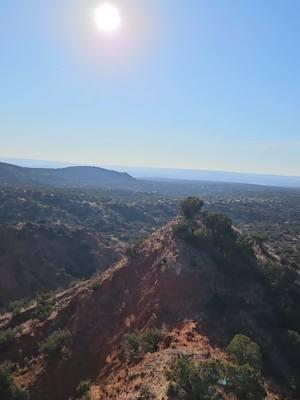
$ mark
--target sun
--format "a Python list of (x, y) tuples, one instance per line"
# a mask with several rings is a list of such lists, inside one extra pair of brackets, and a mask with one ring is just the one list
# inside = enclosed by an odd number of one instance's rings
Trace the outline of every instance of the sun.
[(117, 7), (110, 3), (105, 3), (96, 8), (95, 13), (95, 21), (97, 26), (99, 30), (105, 33), (112, 33), (116, 31), (120, 28), (121, 24), (121, 18), (120, 13)]

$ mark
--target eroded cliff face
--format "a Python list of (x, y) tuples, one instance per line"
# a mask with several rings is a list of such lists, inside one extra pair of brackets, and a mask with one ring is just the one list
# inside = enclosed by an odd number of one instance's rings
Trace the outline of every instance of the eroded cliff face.
[[(239, 283), (231, 278), (203, 249), (198, 249), (175, 237), (173, 232), (175, 221), (153, 235), (139, 247), (137, 254), (131, 258), (124, 258), (112, 268), (94, 279), (80, 284), (56, 296), (54, 309), (49, 317), (43, 322), (31, 319), (34, 309), (25, 311), (27, 320), (19, 325), (9, 314), (2, 318), (1, 327), (6, 328), (17, 326), (15, 342), (0, 355), (1, 360), (8, 358), (20, 364), (15, 376), (16, 384), (30, 389), (33, 399), (58, 400), (76, 399), (76, 387), (84, 379), (92, 381), (91, 394), (92, 400), (117, 399), (139, 399), (141, 386), (146, 383), (158, 399), (168, 399), (167, 390), (168, 383), (164, 371), (178, 353), (188, 353), (197, 359), (226, 358), (222, 350), (236, 333), (246, 333), (258, 342), (265, 351), (270, 351), (274, 345), (271, 339), (272, 330), (276, 322), (262, 285), (255, 275), (240, 276)], [(161, 329), (164, 337), (157, 352), (146, 354), (134, 363), (124, 363), (120, 358), (120, 348), (124, 335), (129, 332), (143, 332), (154, 327)], [(40, 342), (58, 329), (67, 329), (71, 333), (59, 358), (49, 359), (38, 351)], [(286, 362), (280, 351), (275, 351), (282, 365)]]

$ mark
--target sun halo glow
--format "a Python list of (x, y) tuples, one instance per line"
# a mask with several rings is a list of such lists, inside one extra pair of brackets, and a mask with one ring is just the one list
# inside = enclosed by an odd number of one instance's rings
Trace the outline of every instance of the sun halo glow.
[(95, 21), (98, 29), (103, 32), (106, 33), (112, 33), (116, 31), (120, 28), (121, 24), (121, 18), (120, 13), (117, 7), (110, 3), (105, 3), (96, 8), (94, 16), (95, 16)]

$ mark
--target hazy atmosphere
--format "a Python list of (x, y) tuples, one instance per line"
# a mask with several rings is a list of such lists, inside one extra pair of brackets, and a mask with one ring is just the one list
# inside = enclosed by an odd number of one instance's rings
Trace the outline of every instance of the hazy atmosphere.
[(294, 0), (0, 0), (0, 400), (300, 400), (300, 156), (300, 1)]
[(225, 0), (200, 1), (192, 0), (187, 3), (175, 0), (123, 0), (115, 1), (120, 19), (113, 33), (99, 29), (96, 11), (102, 1), (64, 0), (41, 1), (29, 0), (20, 2), (0, 1), (0, 102), (0, 131), (1, 147), (0, 156), (61, 161), (82, 164), (121, 165), (220, 170), (295, 175), (300, 175), (300, 96), (300, 57), (299, 52), (300, 30), (299, 22), (300, 6), (297, 1), (261, 0), (229, 2)]

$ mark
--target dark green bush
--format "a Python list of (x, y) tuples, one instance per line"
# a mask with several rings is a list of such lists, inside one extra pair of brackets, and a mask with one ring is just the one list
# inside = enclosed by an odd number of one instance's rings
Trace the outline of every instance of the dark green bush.
[(66, 345), (67, 341), (71, 336), (70, 332), (66, 329), (64, 330), (59, 330), (54, 332), (39, 345), (39, 351), (44, 354), (48, 357), (50, 358), (54, 358), (60, 355), (63, 348)]
[(55, 303), (55, 301), (47, 294), (41, 294), (37, 296), (36, 301), (36, 306), (33, 313), (33, 317), (40, 320), (44, 320), (48, 318), (48, 317), (51, 313), (54, 307)]
[(189, 226), (186, 220), (182, 219), (179, 222), (174, 225), (173, 225), (172, 229), (173, 233), (174, 236), (180, 238), (184, 238), (184, 237), (188, 231), (189, 230)]
[(177, 238), (181, 239), (198, 250), (202, 251), (209, 255), (219, 267), (226, 271), (229, 279), (239, 281), (241, 271), (248, 276), (258, 275), (253, 248), (253, 242), (251, 238), (240, 234), (233, 229), (231, 219), (222, 214), (214, 214), (203, 211), (201, 218), (202, 223), (197, 224), (193, 221), (183, 218), (173, 226), (173, 235)]
[(170, 387), (169, 392), (176, 396), (175, 398), (181, 398), (185, 400), (211, 400), (224, 399), (223, 393), (232, 397), (243, 400), (264, 400), (266, 395), (263, 384), (263, 380), (259, 372), (253, 369), (249, 365), (235, 366), (225, 362), (216, 360), (209, 360), (196, 363), (186, 356), (180, 356), (171, 369), (167, 373), (167, 377), (170, 381)]
[(269, 262), (263, 266), (263, 271), (265, 278), (267, 284), (272, 291), (276, 292), (280, 292), (288, 290), (292, 287), (295, 281), (296, 277), (296, 271), (286, 266), (276, 263)]
[(150, 352), (154, 352), (158, 350), (158, 346), (160, 341), (161, 341), (163, 336), (161, 331), (157, 329), (151, 329), (141, 334), (136, 333), (128, 334), (124, 335), (121, 348), (121, 358), (125, 359), (126, 361), (131, 362), (141, 356), (145, 353)]
[(234, 337), (226, 349), (227, 353), (241, 366), (248, 364), (253, 368), (257, 370), (261, 370), (262, 366), (262, 357), (261, 352), (259, 346), (248, 337), (244, 335), (239, 334)]
[(9, 310), (12, 312), (13, 316), (17, 316), (18, 315), (25, 309), (30, 306), (32, 302), (30, 300), (26, 299), (20, 299), (22, 300), (17, 300), (9, 304)]
[(7, 400), (30, 400), (30, 398), (29, 393), (17, 387), (14, 382), (10, 369), (10, 368), (5, 365), (1, 365), (0, 368), (0, 399)]
[(93, 291), (97, 291), (101, 286), (101, 284), (99, 280), (93, 280), (90, 286), (90, 287)]
[(233, 236), (232, 221), (227, 215), (216, 213), (204, 213), (203, 216), (203, 221), (209, 233), (214, 236), (222, 238), (225, 236)]
[(81, 381), (78, 386), (76, 390), (77, 394), (81, 397), (89, 393), (91, 385), (91, 382), (88, 380), (84, 380), (86, 381)]
[(154, 352), (158, 350), (158, 346), (162, 338), (162, 332), (158, 329), (154, 328), (156, 329), (151, 329), (142, 334), (140, 337), (142, 349), (145, 353), (148, 352)]
[(190, 219), (192, 218), (200, 212), (204, 204), (202, 200), (197, 197), (188, 197), (182, 201), (180, 205), (181, 212), (185, 218)]
[(181, 220), (174, 225), (172, 229), (173, 235), (176, 238), (183, 240), (188, 243), (193, 245), (197, 245), (197, 240), (194, 233), (194, 228), (189, 224), (187, 220), (182, 218)]
[(140, 338), (138, 334), (136, 333), (131, 333), (133, 334), (128, 334), (124, 335), (121, 348), (121, 358), (129, 362), (131, 362), (138, 357), (140, 349)]
[(249, 364), (247, 364), (240, 366), (233, 366), (227, 365), (225, 368), (225, 374), (224, 383), (226, 380), (225, 391), (228, 393), (230, 393), (236, 396), (235, 398), (243, 400), (264, 400), (266, 397), (266, 392), (264, 386), (264, 382), (262, 377), (259, 371), (252, 368)]
[(132, 245), (129, 245), (126, 247), (125, 254), (128, 258), (133, 258), (137, 256), (138, 252), (138, 248), (136, 246)]
[(167, 374), (168, 379), (177, 386), (172, 388), (186, 400), (210, 400), (216, 398), (218, 391), (217, 385), (221, 377), (219, 361), (209, 361), (199, 364), (194, 363), (193, 361), (186, 356), (180, 356), (175, 363), (172, 369)]
[(141, 238), (133, 242), (128, 245), (125, 251), (125, 255), (129, 258), (133, 258), (137, 256), (139, 252), (140, 247), (144, 240), (144, 239)]

